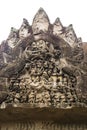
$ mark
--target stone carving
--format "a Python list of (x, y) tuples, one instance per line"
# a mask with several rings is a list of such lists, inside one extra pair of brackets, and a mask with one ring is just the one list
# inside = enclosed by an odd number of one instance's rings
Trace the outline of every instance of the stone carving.
[(63, 26), (59, 18), (57, 18), (54, 23), (53, 28), (53, 34), (58, 36), (62, 34), (63, 30)]
[(50, 24), (48, 16), (42, 8), (40, 8), (40, 9), (33, 20), (32, 26), (30, 26), (27, 20), (23, 18), (23, 23), (20, 28), (19, 30), (12, 28), (9, 36), (5, 42), (1, 44), (0, 49), (0, 62), (1, 66), (0, 77), (0, 85), (2, 86), (2, 90), (0, 92), (0, 103), (3, 107), (3, 104), (21, 104), (25, 103), (30, 105), (34, 107), (45, 107), (66, 108), (70, 108), (74, 106), (86, 106), (87, 104), (87, 99), (86, 101), (87, 96), (86, 92), (87, 88), (86, 85), (87, 71), (86, 56), (81, 39), (78, 39), (71, 24), (69, 27), (63, 27), (58, 17), (53, 25)]
[(18, 34), (18, 30), (16, 30), (16, 29), (12, 27), (11, 30), (10, 34), (9, 35), (7, 40), (8, 44), (8, 46), (11, 46), (9, 47), (14, 48), (18, 42), (19, 41)]
[(48, 129), (53, 130), (59, 130), (63, 129), (68, 130), (86, 130), (87, 129), (87, 125), (85, 124), (59, 124), (53, 121), (29, 121), (25, 122), (24, 123), (22, 122), (18, 123), (20, 122), (15, 123), (17, 122), (13, 123), (8, 123), (0, 124), (0, 126), (2, 130), (7, 129), (15, 130), (13, 129), (20, 130), (24, 130), (28, 129), (33, 130), (39, 130), (37, 129), (44, 130)]
[(72, 24), (71, 24), (66, 28), (65, 29), (64, 39), (72, 46), (72, 44), (77, 42), (77, 38), (75, 32), (74, 32)]
[(25, 19), (23, 19), (23, 22), (19, 30), (19, 36), (20, 38), (24, 38), (30, 35), (30, 27), (28, 21)]
[[(41, 31), (46, 32), (48, 31), (49, 25), (49, 19), (47, 15), (43, 9), (41, 7), (35, 16), (32, 24), (32, 29), (34, 34), (37, 34), (41, 32)], [(44, 27), (43, 25), (44, 23)]]

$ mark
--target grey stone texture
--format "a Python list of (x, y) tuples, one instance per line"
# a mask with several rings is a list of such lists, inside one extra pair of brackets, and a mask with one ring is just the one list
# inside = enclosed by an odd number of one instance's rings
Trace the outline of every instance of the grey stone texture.
[(72, 25), (67, 26), (69, 27), (64, 27), (58, 17), (52, 25), (45, 11), (41, 7), (36, 14), (33, 21), (31, 26), (26, 19), (23, 19), (23, 23), (19, 29), (11, 28), (11, 31), (8, 37), (0, 46), (0, 109), (7, 108), (11, 104), (14, 108), (22, 106), (23, 108), (27, 103), (28, 107), (37, 108), (42, 108), (46, 107), (47, 108), (70, 109), (76, 107), (86, 107), (87, 105), (87, 54), (86, 50), (87, 46), (86, 44), (82, 42), (81, 38), (78, 38), (76, 35)]

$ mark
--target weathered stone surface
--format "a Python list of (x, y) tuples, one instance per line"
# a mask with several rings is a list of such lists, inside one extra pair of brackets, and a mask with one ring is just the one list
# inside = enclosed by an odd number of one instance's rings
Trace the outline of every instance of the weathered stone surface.
[(57, 18), (54, 23), (53, 28), (53, 34), (58, 36), (62, 34), (63, 32), (63, 26), (59, 18)]
[(82, 42), (81, 38), (77, 38), (77, 37), (72, 26), (64, 27), (60, 21), (58, 17), (54, 24), (50, 24), (49, 18), (41, 7), (35, 16), (31, 27), (27, 20), (23, 18), (23, 22), (19, 30), (11, 28), (11, 32), (6, 41), (3, 41), (0, 47), (0, 104), (1, 108), (8, 107), (10, 103), (13, 107), (20, 107), (22, 104), (22, 109), (26, 104), (31, 108), (47, 108), (63, 109), (67, 109), (75, 107), (87, 107), (87, 62), (86, 64), (87, 56), (86, 47), (87, 45)]
[(16, 30), (16, 29), (12, 27), (9, 35), (7, 40), (8, 44), (8, 46), (11, 46), (9, 47), (14, 48), (18, 42), (19, 41), (18, 30)]
[(42, 31), (43, 32), (47, 32), (49, 27), (49, 19), (45, 11), (44, 11), (41, 7), (35, 16), (33, 20), (32, 26), (33, 34), (37, 34), (41, 32)]
[(65, 28), (65, 32), (63, 38), (64, 36), (64, 40), (70, 44), (72, 47), (74, 43), (77, 43), (77, 37), (73, 28), (72, 24), (69, 25), (69, 26)]
[(25, 19), (23, 19), (23, 22), (19, 30), (19, 37), (22, 38), (28, 37), (30, 35), (30, 31), (31, 29), (29, 24), (27, 20)]
[(37, 122), (33, 121), (29, 121), (27, 122), (18, 122), (12, 123), (14, 122), (10, 123), (6, 123), (0, 124), (0, 126), (1, 130), (7, 130), (5, 129), (11, 130), (15, 130), (13, 129), (18, 130), (39, 130), (37, 129), (42, 130), (62, 130), (60, 129), (65, 130), (87, 130), (87, 125), (85, 124), (59, 124), (53, 121), (35, 121)]

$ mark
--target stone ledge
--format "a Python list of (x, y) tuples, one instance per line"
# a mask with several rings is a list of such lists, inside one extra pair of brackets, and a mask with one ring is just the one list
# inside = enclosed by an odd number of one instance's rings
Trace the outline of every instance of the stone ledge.
[(25, 122), (23, 121), (36, 120), (47, 120), (45, 121), (50, 120), (51, 122), (51, 120), (56, 122), (59, 123), (86, 123), (87, 117), (87, 108), (82, 107), (82, 108), (76, 107), (69, 109), (52, 108), (51, 107), (37, 108), (39, 107), (35, 108), (36, 107), (31, 108), (27, 106), (22, 107), (20, 106), (21, 107), (16, 107), (16, 108), (11, 106), (10, 104), (8, 107), (4, 109), (0, 109), (0, 122), (8, 122), (17, 121), (15, 122), (20, 121), (21, 121)]

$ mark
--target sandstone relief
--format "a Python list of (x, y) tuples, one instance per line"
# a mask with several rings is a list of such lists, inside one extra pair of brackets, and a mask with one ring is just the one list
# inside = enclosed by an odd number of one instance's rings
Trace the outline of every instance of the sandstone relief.
[(19, 29), (11, 28), (11, 31), (8, 37), (0, 46), (0, 104), (1, 108), (5, 107), (9, 104), (16, 105), (25, 103), (30, 105), (34, 107), (46, 107), (63, 108), (82, 107), (82, 106), (86, 107), (87, 105), (87, 73), (86, 52), (84, 48), (84, 44), (81, 40), (81, 38), (77, 38), (77, 37), (74, 30), (72, 25), (67, 26), (69, 27), (64, 27), (61, 22), (59, 18), (58, 17), (54, 23), (55, 24), (51, 24), (49, 19), (45, 11), (41, 8), (40, 8), (33, 20), (33, 22), (31, 26), (29, 24), (27, 20), (23, 18), (23, 23)]

